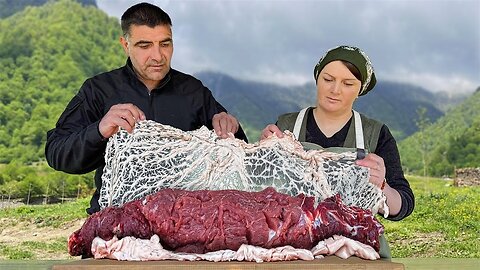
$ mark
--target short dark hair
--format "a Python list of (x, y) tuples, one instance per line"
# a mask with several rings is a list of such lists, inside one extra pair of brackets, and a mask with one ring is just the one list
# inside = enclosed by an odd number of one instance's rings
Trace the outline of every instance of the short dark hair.
[(341, 60), (340, 60), (349, 70), (355, 77), (357, 79), (362, 82), (362, 79), (361, 74), (358, 68), (353, 64), (347, 61)]
[(148, 3), (143, 2), (132, 6), (125, 11), (121, 18), (121, 27), (125, 38), (129, 33), (131, 25), (145, 25), (153, 28), (159, 25), (167, 25), (172, 26), (171, 20), (168, 14), (159, 7)]

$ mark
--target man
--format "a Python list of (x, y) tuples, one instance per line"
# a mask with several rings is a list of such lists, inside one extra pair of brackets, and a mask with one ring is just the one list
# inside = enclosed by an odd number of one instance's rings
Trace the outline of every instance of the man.
[(108, 138), (115, 134), (120, 127), (132, 133), (136, 122), (147, 119), (152, 120), (187, 131), (197, 129), (204, 125), (212, 129), (222, 138), (226, 138), (228, 133), (234, 133), (236, 137), (247, 141), (246, 137), (237, 120), (227, 112), (213, 97), (210, 91), (198, 80), (191, 76), (172, 69), (170, 65), (173, 52), (173, 42), (170, 16), (158, 7), (145, 2), (131, 7), (122, 15), (121, 22), (123, 33), (120, 42), (128, 58), (125, 66), (87, 79), (77, 94), (69, 103), (54, 128), (47, 133), (46, 154), (47, 161), (52, 168), (69, 173), (83, 174), (96, 169), (95, 178), (96, 189), (86, 213), (91, 214), (100, 210), (98, 203), (99, 193), (104, 164), (104, 154)]

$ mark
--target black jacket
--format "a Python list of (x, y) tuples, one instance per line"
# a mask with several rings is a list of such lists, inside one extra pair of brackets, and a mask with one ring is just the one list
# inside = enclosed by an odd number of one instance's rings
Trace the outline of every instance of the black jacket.
[[(98, 199), (104, 164), (104, 154), (107, 142), (103, 138), (99, 132), (98, 126), (101, 119), (113, 105), (121, 103), (132, 103), (141, 109), (145, 114), (147, 120), (151, 120), (187, 131), (198, 129), (203, 125), (212, 129), (212, 119), (215, 114), (226, 111), (214, 98), (209, 90), (198, 80), (191, 76), (172, 69), (158, 87), (149, 92), (145, 85), (138, 79), (132, 68), (130, 60), (127, 60), (127, 64), (121, 68), (95, 76), (85, 81), (78, 93), (72, 99), (60, 117), (54, 129), (48, 131), (45, 151), (48, 164), (54, 169), (75, 174), (82, 174), (90, 172), (96, 169), (95, 178), (96, 190), (90, 202), (91, 206), (86, 212), (90, 214), (99, 211)], [(238, 138), (247, 141), (246, 136), (241, 127), (235, 135)]]

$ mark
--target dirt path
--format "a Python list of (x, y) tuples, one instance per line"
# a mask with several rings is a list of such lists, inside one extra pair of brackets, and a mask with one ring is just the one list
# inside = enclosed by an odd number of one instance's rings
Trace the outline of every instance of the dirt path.
[(37, 227), (35, 224), (23, 222), (16, 222), (15, 220), (4, 218), (0, 220), (0, 246), (3, 250), (3, 254), (0, 252), (0, 259), (8, 259), (5, 253), (14, 252), (21, 255), (23, 250), (33, 253), (35, 257), (34, 259), (43, 260), (53, 260), (76, 259), (76, 257), (72, 257), (68, 254), (67, 247), (68, 238), (72, 232), (80, 228), (85, 219), (81, 219), (67, 223), (58, 228), (46, 227)]

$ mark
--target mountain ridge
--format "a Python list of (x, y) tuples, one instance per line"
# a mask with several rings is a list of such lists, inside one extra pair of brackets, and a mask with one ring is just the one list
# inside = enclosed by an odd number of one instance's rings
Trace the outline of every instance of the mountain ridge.
[(399, 143), (399, 148), (403, 164), (413, 173), (425, 173), (429, 175), (441, 176), (446, 175), (454, 175), (455, 168), (472, 167), (480, 167), (480, 133), (480, 86), (470, 97), (466, 99), (460, 104), (448, 110), (446, 114), (435, 121), (427, 119), (425, 127)]
[[(40, 7), (29, 7), (9, 17), (0, 20), (0, 29), (9, 29), (0, 33), (0, 164), (31, 164), (45, 161), (44, 150), (47, 131), (54, 127), (59, 116), (86, 79), (96, 74), (123, 66), (126, 59), (117, 39), (121, 34), (119, 22), (97, 8), (82, 5), (72, 0), (50, 1)], [(452, 129), (462, 123), (461, 130), (464, 134), (472, 134), (476, 132), (475, 120), (463, 121), (471, 118), (480, 111), (476, 94), (465, 99), (460, 96), (452, 98), (448, 95), (430, 92), (425, 89), (411, 85), (380, 80), (372, 92), (359, 98), (355, 105), (355, 109), (388, 125), (397, 140), (401, 143), (410, 135), (418, 131), (417, 121), (421, 120), (417, 111), (423, 107), (426, 111), (425, 117), (433, 123), (444, 116), (455, 115), (453, 122), (445, 124)], [(195, 74), (212, 92), (219, 102), (240, 120), (251, 142), (258, 140), (260, 132), (266, 124), (274, 123), (281, 114), (296, 111), (315, 104), (316, 88), (313, 82), (298, 86), (285, 86), (262, 82), (255, 82), (239, 79), (222, 73), (205, 71)], [(438, 164), (442, 164), (442, 155), (434, 154), (443, 150), (451, 156), (450, 167), (455, 155), (450, 145), (460, 148), (457, 152), (470, 151), (476, 142), (459, 132), (436, 142), (441, 146), (429, 154), (438, 158)], [(418, 170), (418, 151), (405, 151), (406, 166)], [(448, 134), (450, 130), (438, 128), (438, 132), (427, 135), (437, 138)], [(466, 102), (473, 108), (460, 110), (455, 109), (460, 102)], [(417, 139), (408, 140), (408, 149), (418, 148)], [(469, 153), (465, 152), (465, 157), (471, 157)], [(474, 154), (470, 160), (475, 161)]]
[[(254, 136), (269, 123), (275, 123), (278, 116), (285, 113), (298, 111), (307, 106), (314, 106), (316, 99), (316, 87), (313, 82), (298, 86), (284, 86), (268, 83), (237, 79), (229, 75), (214, 71), (206, 71), (193, 74), (198, 78), (210, 89), (219, 102), (223, 104), (230, 112), (238, 117), (242, 123), (248, 123), (255, 130), (249, 138)], [(418, 117), (417, 109), (425, 107), (427, 117), (433, 121), (444, 115), (444, 110), (462, 101), (466, 97), (458, 96), (453, 98), (438, 96), (434, 93), (420, 87), (409, 84), (385, 81), (378, 81), (373, 91), (355, 101), (354, 108), (358, 111), (387, 124), (392, 130), (398, 141), (402, 140), (417, 131), (416, 121)]]
[[(17, 0), (13, 1), (5, 0), (0, 0), (0, 19), (8, 17), (23, 10), (28, 7), (34, 7), (41, 6), (48, 2), (53, 0)], [(96, 0), (74, 0), (77, 2), (85, 6), (92, 6), (97, 7)]]

